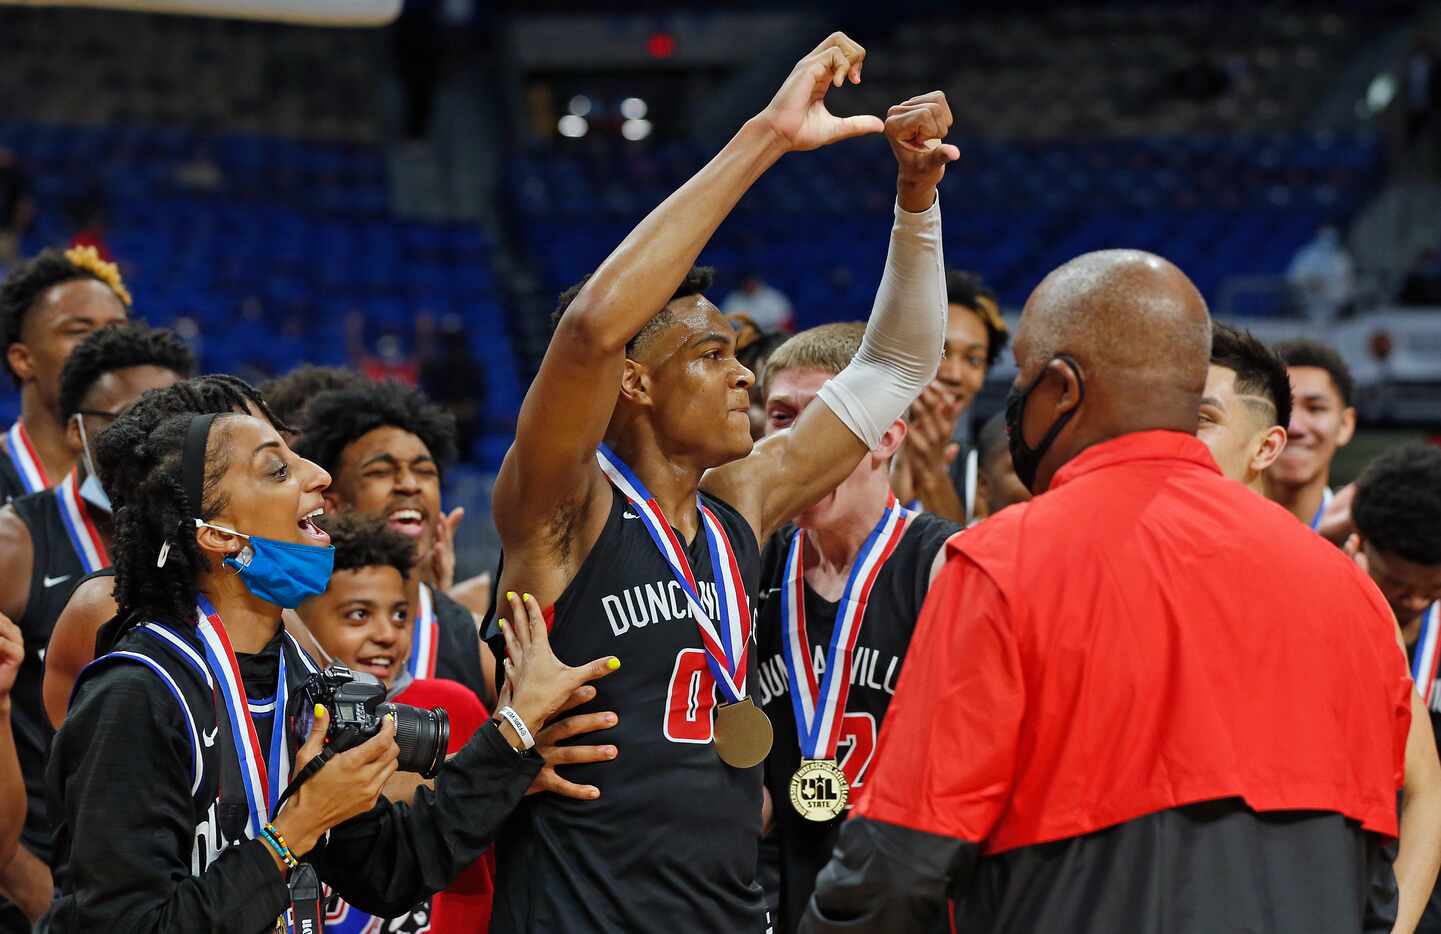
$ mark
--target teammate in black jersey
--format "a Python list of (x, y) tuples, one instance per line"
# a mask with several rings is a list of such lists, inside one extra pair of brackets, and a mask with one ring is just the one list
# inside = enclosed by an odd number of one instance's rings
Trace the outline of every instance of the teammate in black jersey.
[(12, 902), (0, 916), (0, 930), (26, 931), (50, 901), (51, 881), (46, 867), (50, 846), (43, 782), (45, 761), (53, 731), (42, 701), (44, 653), (57, 618), (78, 579), (109, 565), (111, 526), (109, 502), (92, 471), (93, 439), (146, 390), (168, 386), (190, 375), (194, 361), (186, 345), (172, 333), (131, 323), (97, 330), (78, 345), (61, 371), (59, 399), (76, 465), (57, 487), (21, 497), (0, 511), (0, 611), (19, 624), (28, 650), (14, 690), (12, 721), (29, 799), (23, 847), (0, 876), (0, 889)]
[[(821, 823), (805, 819), (789, 801), (791, 780), (802, 758), (785, 657), (782, 607), (788, 586), (787, 559), (798, 530), (804, 530), (803, 565), (805, 651), (818, 679), (823, 675), (841, 600), (864, 545), (892, 500), (888, 462), (906, 435), (906, 423), (898, 418), (884, 433), (882, 441), (835, 490), (772, 536), (763, 548), (758, 610), (755, 678), (757, 694), (776, 728), (776, 740), (764, 769), (780, 856), (780, 911), (776, 931), (795, 931), (814, 886), (816, 875), (829, 860), (843, 815)], [(836, 756), (853, 796), (863, 787), (884, 716), (897, 682), (913, 628), (931, 582), (945, 561), (945, 541), (962, 530), (960, 524), (924, 512), (909, 517), (901, 538), (875, 574), (850, 664), (849, 688)], [(821, 386), (847, 366), (859, 347), (863, 330), (859, 324), (831, 324), (797, 334), (772, 355), (763, 379), (768, 436), (788, 429), (812, 402)]]
[(367, 380), (320, 394), (306, 406), (306, 428), (296, 444), (296, 452), (324, 468), (333, 478), (325, 497), (331, 509), (350, 509), (385, 520), (391, 528), (416, 542), (421, 593), (416, 596), (416, 630), (409, 665), (415, 678), (446, 678), (467, 686), (488, 706), (494, 706), (493, 655), (479, 640), (478, 622), (470, 611), (444, 593), (450, 582), (437, 579), (436, 548), (448, 548), (453, 514), (442, 513), (440, 497), (441, 470), (456, 459), (454, 418), (417, 390), (395, 382), (378, 383)]
[[(775, 97), (706, 167), (649, 215), (584, 283), (563, 296), (556, 331), (520, 412), (517, 435), (497, 478), (492, 503), (506, 558), (498, 592), (529, 590), (548, 611), (557, 655), (568, 660), (601, 647), (625, 662), (589, 708), (615, 711), (618, 759), (572, 768), (567, 776), (600, 788), (597, 801), (532, 796), (501, 837), (492, 932), (673, 932), (679, 923), (698, 931), (760, 932), (764, 923), (755, 859), (761, 826), (762, 771), (726, 765), (713, 745), (719, 706), (752, 668), (743, 643), (723, 666), (706, 652), (685, 591), (651, 533), (686, 555), (706, 617), (735, 623), (734, 607), (750, 603), (759, 580), (759, 542), (844, 479), (935, 373), (943, 338), (945, 299), (936, 186), (957, 149), (939, 144), (952, 119), (939, 91), (892, 108), (888, 118), (831, 116), (823, 101), (829, 87), (859, 82), (865, 50), (837, 32), (798, 64)], [(734, 330), (703, 294), (709, 274), (691, 266), (713, 232), (755, 180), (782, 154), (884, 130), (900, 165), (897, 211), (887, 266), (861, 353), (794, 428), (752, 446), (747, 389), (754, 377), (734, 357)], [(651, 495), (645, 506), (628, 503), (596, 460), (601, 443)]]
[(126, 319), (131, 300), (115, 265), (101, 261), (93, 248), (75, 248), (62, 252), (52, 248), (13, 268), (0, 287), (0, 344), (4, 350), (4, 365), (20, 391), (21, 417), (0, 436), (0, 503), (58, 484), (75, 462), (59, 400), (60, 371), (74, 347), (95, 329)]
[[(85, 577), (76, 584), (54, 625), (44, 664), (44, 701), (51, 724), (58, 730), (68, 707), (75, 681), (83, 668), (95, 658), (103, 626), (117, 614), (113, 568), (107, 568)], [(278, 420), (254, 387), (235, 376), (213, 374), (193, 378), (144, 395), (126, 411), (133, 423), (148, 431), (168, 417), (182, 414), (241, 413), (275, 424)], [(109, 493), (116, 508), (123, 505), (128, 491), (111, 485)], [(109, 650), (109, 644), (98, 647), (101, 654)]]

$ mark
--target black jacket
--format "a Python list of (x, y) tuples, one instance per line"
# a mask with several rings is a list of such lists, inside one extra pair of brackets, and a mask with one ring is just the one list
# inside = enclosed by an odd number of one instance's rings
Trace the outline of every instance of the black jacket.
[[(288, 888), (263, 844), (237, 834), (215, 834), (215, 782), (208, 779), (195, 791), (193, 719), (203, 728), (213, 715), (193, 691), (185, 690), (189, 714), (157, 671), (140, 663), (111, 663), (83, 676), (65, 723), (54, 744), (46, 779), (56, 825), (57, 901), (36, 930), (43, 932), (199, 932), (258, 934), (271, 931), (288, 904)], [(442, 768), (434, 793), (422, 788), (411, 807), (382, 799), (373, 810), (336, 827), (306, 858), (349, 903), (381, 917), (396, 914), (447, 885), (489, 847), (497, 827), (518, 804), (543, 763), (536, 754), (516, 755), (491, 722)], [(278, 638), (259, 654), (238, 657), (247, 693), (254, 699), (273, 693), (282, 639)], [(137, 630), (121, 639), (117, 649), (139, 651), (165, 662), (177, 684), (183, 672)], [(206, 834), (222, 837), (218, 847)]]

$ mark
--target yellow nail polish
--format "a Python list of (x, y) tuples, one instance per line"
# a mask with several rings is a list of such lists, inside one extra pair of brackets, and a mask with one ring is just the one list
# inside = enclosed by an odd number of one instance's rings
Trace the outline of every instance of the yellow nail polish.
[(617, 657), (612, 657), (607, 662), (607, 668), (612, 671), (618, 670), (621, 666), (621, 660)]
[(314, 714), (318, 719), (326, 715), (326, 708), (321, 704), (317, 703), (314, 708)]
[(523, 593), (523, 600), (530, 601), (534, 599), (532, 595), (528, 593)]
[(506, 597), (507, 595), (507, 600), (513, 601), (517, 597), (513, 591), (508, 591)]
[(507, 624), (505, 619), (497, 619), (497, 625), (499, 629), (504, 630)]

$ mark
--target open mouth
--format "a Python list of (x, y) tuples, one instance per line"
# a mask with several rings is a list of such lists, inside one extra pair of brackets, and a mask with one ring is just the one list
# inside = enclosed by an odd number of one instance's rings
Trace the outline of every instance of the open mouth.
[(297, 521), (297, 525), (305, 535), (322, 545), (328, 545), (331, 537), (313, 521), (324, 515), (324, 508), (322, 507), (314, 510)]
[(413, 508), (402, 508), (392, 512), (386, 517), (390, 528), (408, 536), (417, 538), (421, 536), (425, 528), (424, 515), (421, 511)]
[(388, 679), (396, 668), (396, 659), (392, 656), (372, 656), (357, 659), (357, 668), (382, 679)]

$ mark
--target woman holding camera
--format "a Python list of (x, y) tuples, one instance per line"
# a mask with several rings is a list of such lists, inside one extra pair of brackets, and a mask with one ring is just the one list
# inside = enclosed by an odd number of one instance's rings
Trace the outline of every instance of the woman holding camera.
[(508, 674), (515, 680), (499, 719), (484, 726), (440, 771), (434, 791), (421, 790), (410, 807), (377, 799), (399, 760), (394, 721), (386, 717), (375, 735), (338, 753), (324, 743), (335, 712), (316, 706), (310, 735), (300, 744), (286, 718), (287, 703), (315, 672), (315, 664), (281, 626), (281, 611), (325, 589), (332, 565), (327, 535), (315, 525), (329, 476), (290, 450), (272, 424), (247, 414), (179, 415), (150, 428), (122, 417), (99, 438), (100, 471), (116, 501), (116, 599), (127, 630), (111, 652), (82, 672), (64, 726), (54, 742), (47, 779), (56, 814), (57, 899), (38, 931), (263, 933), (274, 930), (293, 896), (286, 879), (295, 872), (297, 905), (309, 873), (295, 863), (302, 858), (350, 903), (378, 916), (392, 915), (445, 886), (480, 855), (542, 767), (529, 737), (579, 686), (619, 667), (613, 657), (570, 669), (554, 658), (538, 613), (515, 619), (529, 638), (515, 641)]

